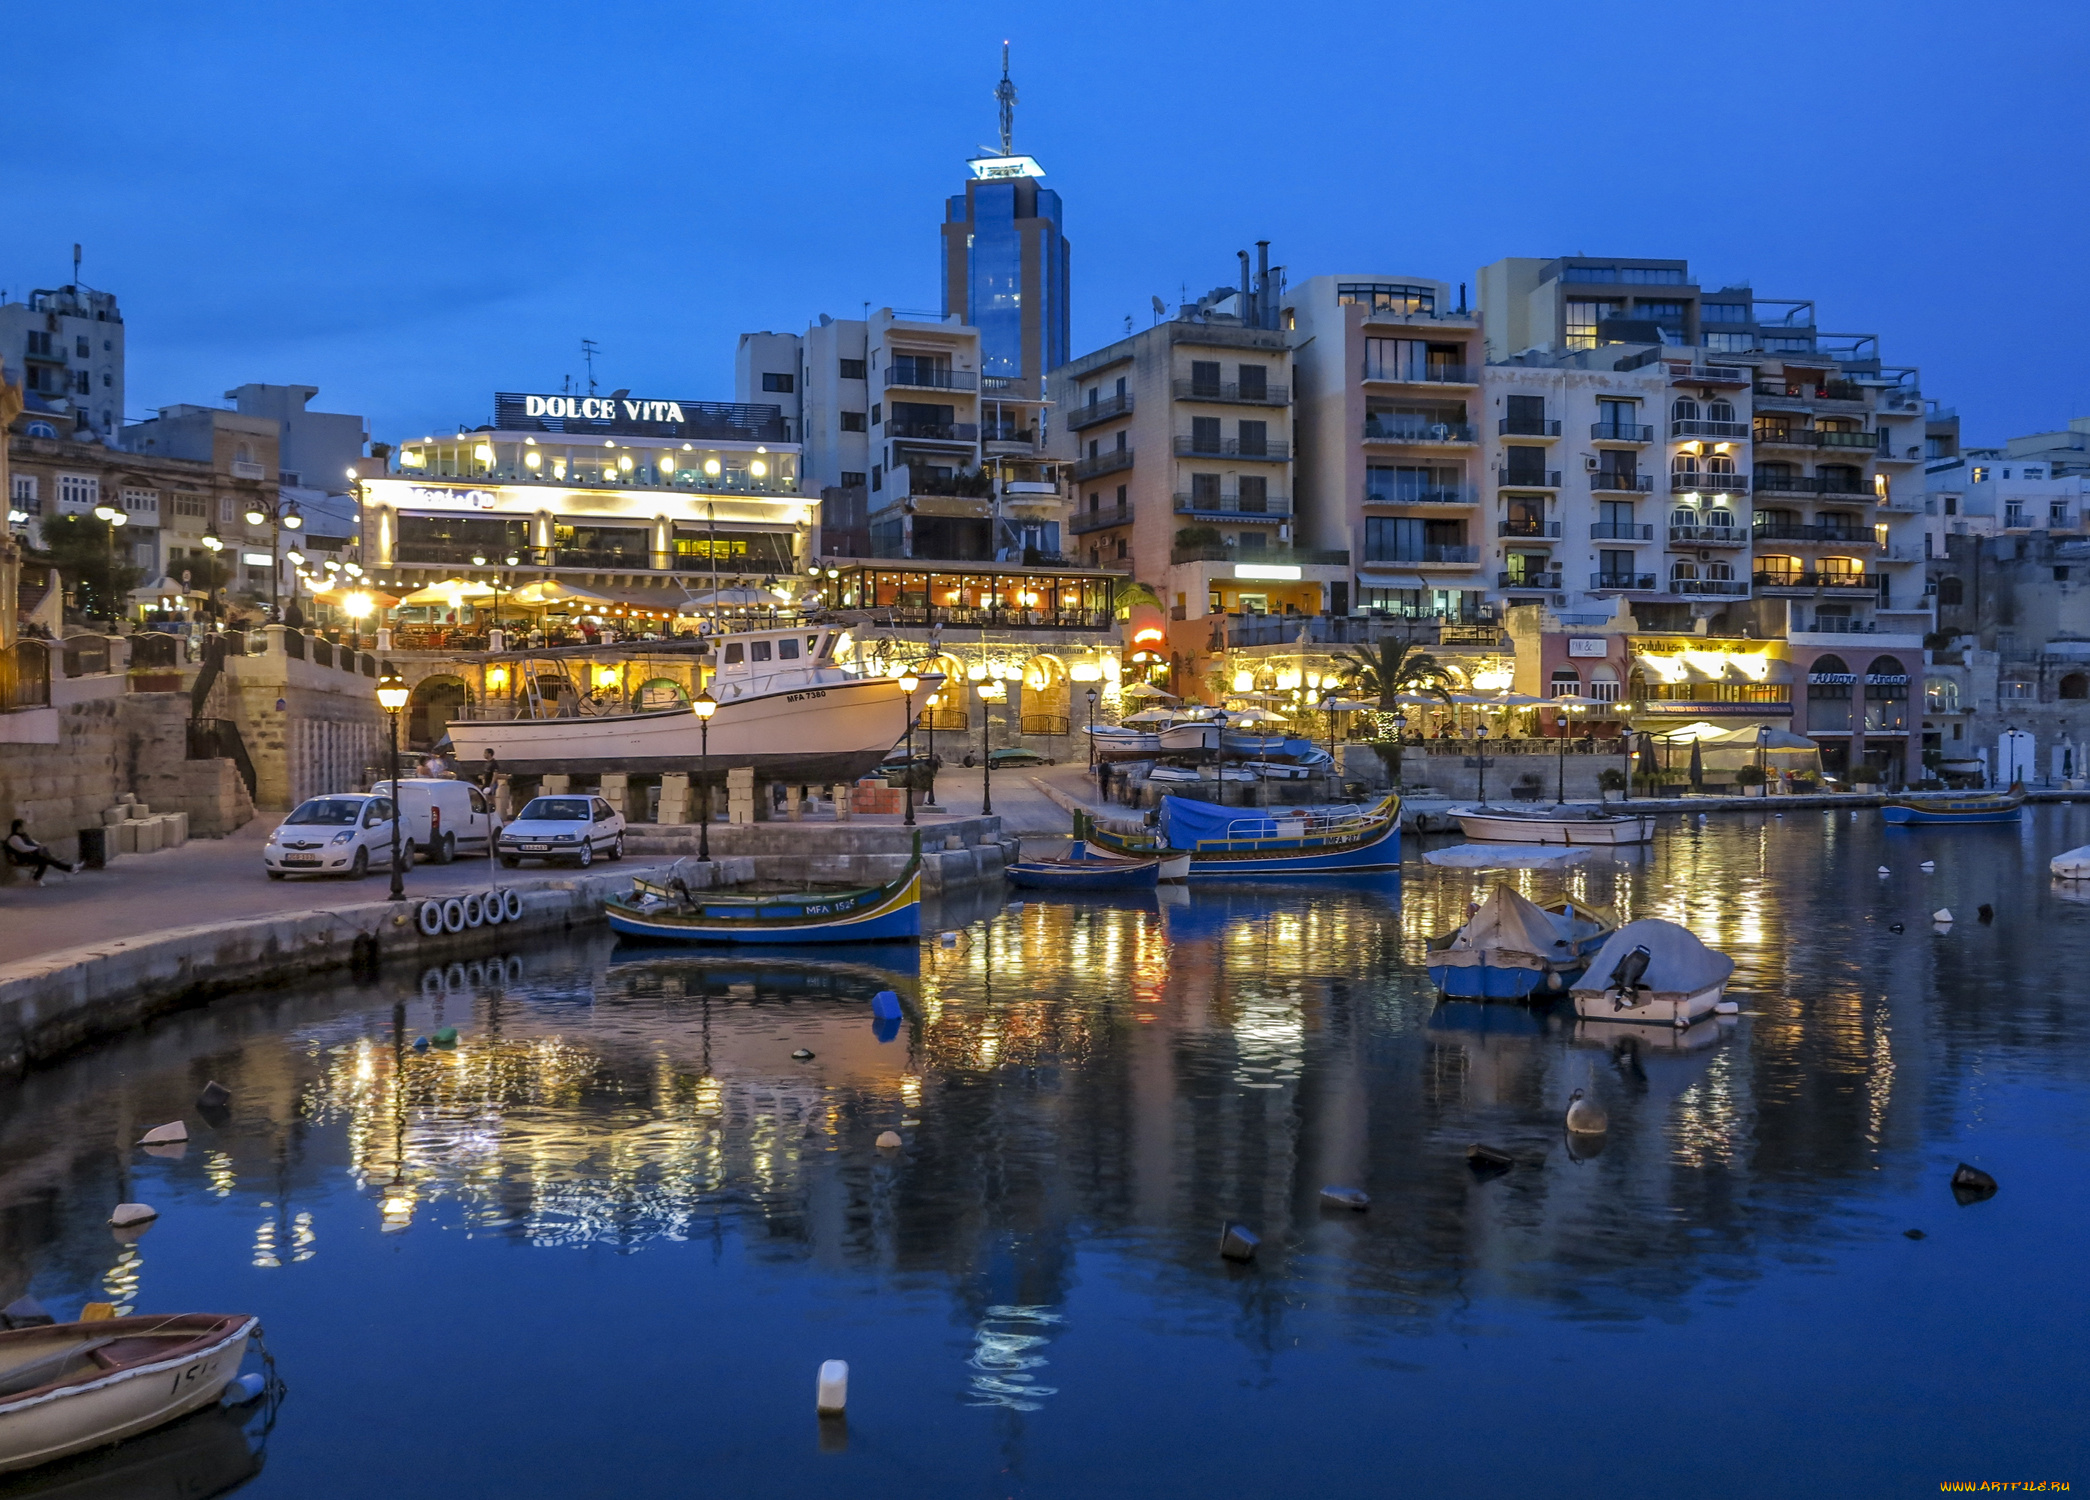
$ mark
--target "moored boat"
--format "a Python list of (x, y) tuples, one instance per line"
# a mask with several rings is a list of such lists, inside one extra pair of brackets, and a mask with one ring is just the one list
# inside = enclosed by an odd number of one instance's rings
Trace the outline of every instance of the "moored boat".
[(1116, 890), (1153, 888), (1159, 881), (1161, 860), (1156, 856), (1123, 856), (1091, 850), (1083, 840), (1077, 840), (1066, 857), (1014, 861), (1004, 869), (1009, 882), (1020, 887), (1050, 890)]
[(24, 1469), (145, 1432), (218, 1400), (238, 1371), (259, 1320), (251, 1315), (175, 1314), (50, 1325), (0, 1332), (0, 1472)]
[(1446, 997), (1469, 999), (1522, 999), (1537, 993), (1559, 994), (1581, 975), (1591, 954), (1599, 949), (1615, 925), (1593, 909), (1569, 900), (1544, 908), (1502, 885), (1454, 932), (1431, 940), (1427, 968), (1432, 981)]
[(921, 884), (919, 834), (912, 857), (897, 878), (878, 886), (763, 891), (758, 889), (691, 889), (678, 877), (635, 880), (631, 896), (606, 900), (605, 911), (613, 931), (625, 936), (692, 943), (777, 945), (912, 940), (920, 936)]
[(1891, 800), (1882, 805), (1882, 816), (1890, 824), (1901, 826), (1942, 826), (2014, 823), (2021, 820), (2024, 798), (2021, 788), (2010, 792), (1978, 796), (1922, 799), (1906, 798)]
[(1653, 813), (1614, 813), (1598, 808), (1566, 804), (1549, 807), (1519, 808), (1477, 804), (1450, 809), (1468, 838), (1475, 841), (1573, 845), (1628, 845), (1650, 842), (1656, 820)]
[[(1399, 796), (1395, 793), (1366, 808), (1240, 809), (1169, 796), (1161, 798), (1158, 833), (1168, 848), (1189, 853), (1189, 879), (1329, 875), (1395, 870), (1399, 867)], [(1091, 835), (1098, 847), (1114, 853), (1136, 852), (1126, 835), (1099, 828)]]
[(2050, 860), (2050, 872), (2056, 878), (2070, 880), (2090, 880), (2090, 844), (2064, 852)]
[(1735, 968), (1733, 960), (1711, 949), (1681, 925), (1649, 917), (1630, 922), (1616, 929), (1590, 960), (1583, 977), (1571, 986), (1576, 1012), (1583, 1019), (1683, 1027), (1713, 1013)]

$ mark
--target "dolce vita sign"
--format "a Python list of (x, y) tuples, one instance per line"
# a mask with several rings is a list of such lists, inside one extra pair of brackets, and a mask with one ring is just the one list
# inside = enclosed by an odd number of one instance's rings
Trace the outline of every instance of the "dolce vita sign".
[(636, 400), (625, 398), (530, 394), (523, 397), (525, 415), (532, 418), (557, 418), (594, 421), (667, 422), (677, 424), (687, 420), (679, 403), (671, 400)]

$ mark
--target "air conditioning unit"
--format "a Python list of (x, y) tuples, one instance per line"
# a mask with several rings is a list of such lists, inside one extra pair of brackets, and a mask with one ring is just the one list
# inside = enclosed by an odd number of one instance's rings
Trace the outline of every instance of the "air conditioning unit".
[(1551, 595), (1551, 605), (1556, 608), (1563, 608), (1569, 603), (1569, 595), (1562, 593)]
[(1594, 455), (1585, 455), (1584, 462), (1585, 470), (1593, 473), (1597, 471), (1599, 467), (1599, 459)]

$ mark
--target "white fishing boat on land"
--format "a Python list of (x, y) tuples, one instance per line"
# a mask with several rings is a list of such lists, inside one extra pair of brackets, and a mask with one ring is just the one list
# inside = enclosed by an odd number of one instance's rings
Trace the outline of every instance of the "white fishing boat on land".
[(1590, 960), (1584, 975), (1571, 988), (1577, 1016), (1590, 1020), (1684, 1027), (1713, 1013), (1735, 968), (1733, 960), (1711, 949), (1688, 930), (1675, 923), (1653, 918), (1631, 921), (1618, 928)]
[(1614, 813), (1586, 805), (1560, 804), (1550, 807), (1508, 807), (1480, 804), (1450, 808), (1469, 840), (1489, 842), (1599, 846), (1649, 843), (1653, 836), (1656, 817), (1651, 813)]
[(0, 1331), (0, 1472), (24, 1469), (142, 1433), (218, 1400), (236, 1375), (259, 1320), (249, 1315), (184, 1314), (167, 1316), (138, 1316)]
[[(706, 738), (687, 697), (673, 681), (660, 690), (665, 704), (651, 709), (643, 691), (632, 695), (633, 712), (591, 711), (595, 698), (570, 691), (545, 692), (541, 684), (560, 681), (564, 656), (548, 654), (484, 659), (509, 666), (525, 690), (503, 702), (484, 703), (449, 721), (448, 734), (459, 764), (475, 767), (491, 749), (504, 771), (520, 774), (693, 772), (704, 762), (715, 780), (732, 768), (752, 766), (762, 773), (814, 784), (852, 781), (872, 770), (906, 730), (907, 697), (896, 678), (857, 675), (834, 660), (842, 629), (810, 624), (799, 628), (739, 632), (696, 642), (630, 648), (632, 658), (694, 655), (715, 667), (708, 688), (718, 705)], [(583, 665), (597, 663), (623, 648), (582, 648)]]

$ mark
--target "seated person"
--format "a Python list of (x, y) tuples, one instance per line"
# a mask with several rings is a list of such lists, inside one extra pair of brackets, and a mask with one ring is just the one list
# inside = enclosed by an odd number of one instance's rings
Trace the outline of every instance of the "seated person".
[(24, 819), (15, 819), (12, 824), (10, 834), (5, 841), (9, 863), (17, 867), (34, 869), (33, 880), (39, 884), (48, 869), (57, 868), (76, 874), (80, 866), (76, 863), (69, 865), (51, 856), (46, 848), (31, 838), (26, 832)]

